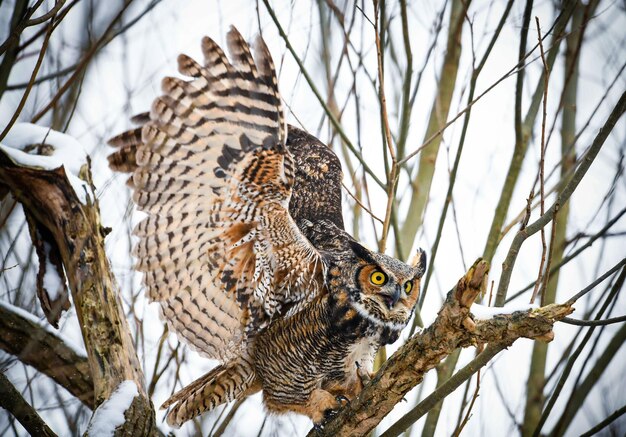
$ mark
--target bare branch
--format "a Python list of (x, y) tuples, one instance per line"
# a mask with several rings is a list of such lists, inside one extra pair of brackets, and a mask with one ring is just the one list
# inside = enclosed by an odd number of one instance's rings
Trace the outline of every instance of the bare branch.
[(618, 409), (606, 418), (583, 434), (581, 434), (581, 437), (590, 437), (596, 435), (598, 435), (599, 431), (600, 431), (626, 413), (626, 405), (625, 405)]
[(0, 406), (10, 412), (22, 425), (31, 435), (49, 437), (56, 437), (56, 435), (48, 426), (39, 415), (35, 409), (29, 404), (26, 401), (4, 374), (0, 372), (0, 393), (3, 393), (0, 397)]
[(22, 362), (31, 366), (52, 379), (71, 393), (92, 410), (94, 407), (93, 383), (87, 358), (78, 354), (74, 349), (70, 347), (59, 337), (50, 332), (41, 326), (0, 304), (0, 345), (0, 349), (15, 356)]
[(546, 213), (539, 218), (533, 223), (518, 232), (514, 238), (503, 265), (502, 273), (496, 297), (495, 306), (503, 306), (506, 299), (511, 274), (520, 249), (522, 244), (526, 239), (540, 230), (551, 221), (559, 208), (568, 201), (570, 197), (588, 170), (594, 160), (617, 122), (621, 117), (626, 109), (626, 92), (624, 92), (603, 126), (599, 131), (592, 144), (583, 157), (582, 161), (569, 182), (557, 196), (556, 200)]
[(626, 322), (626, 316), (617, 317), (601, 320), (583, 320), (575, 319), (567, 317), (562, 320), (562, 322), (573, 325), (582, 326), (602, 326), (617, 323)]

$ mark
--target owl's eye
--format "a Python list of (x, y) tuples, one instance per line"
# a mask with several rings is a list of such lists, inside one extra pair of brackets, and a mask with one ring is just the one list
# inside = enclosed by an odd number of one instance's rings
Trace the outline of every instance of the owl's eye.
[(385, 284), (387, 281), (387, 276), (382, 272), (378, 270), (376, 270), (372, 272), (370, 276), (370, 280), (372, 284), (380, 286)]
[(411, 281), (405, 282), (404, 289), (407, 295), (411, 292), (413, 285)]

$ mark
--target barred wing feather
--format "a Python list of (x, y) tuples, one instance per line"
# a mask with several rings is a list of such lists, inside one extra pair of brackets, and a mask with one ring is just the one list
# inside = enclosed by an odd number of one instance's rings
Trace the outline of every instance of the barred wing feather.
[(163, 95), (154, 101), (148, 122), (141, 129), (141, 141), (136, 129), (112, 139), (112, 143), (132, 152), (137, 165), (132, 177), (133, 200), (148, 215), (135, 229), (139, 241), (134, 250), (150, 299), (159, 301), (170, 327), (190, 345), (211, 358), (226, 360), (237, 355), (248, 337), (267, 325), (273, 316), (285, 310), (286, 304), (299, 306), (311, 300), (323, 288), (323, 266), (318, 252), (300, 232), (288, 210), (293, 182), (293, 158), (285, 147), (286, 127), (271, 56), (261, 38), (257, 40), (254, 56), (240, 34), (233, 27), (227, 35), (231, 62), (212, 39), (203, 38), (204, 66), (184, 55), (179, 56), (179, 71), (192, 79), (165, 78), (163, 82)]

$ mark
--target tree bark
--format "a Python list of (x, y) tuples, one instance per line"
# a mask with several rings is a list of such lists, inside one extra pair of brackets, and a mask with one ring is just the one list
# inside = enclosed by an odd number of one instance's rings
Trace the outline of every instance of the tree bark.
[(0, 304), (0, 349), (15, 356), (22, 362), (31, 366), (52, 379), (68, 391), (91, 409), (95, 407), (94, 402), (93, 383), (87, 358), (78, 354), (64, 343), (62, 339), (38, 325)]
[(26, 402), (20, 393), (11, 383), (3, 373), (0, 373), (0, 393), (3, 393), (0, 397), (0, 406), (10, 412), (31, 435), (46, 437), (56, 437), (56, 435), (43, 420), (32, 406)]
[[(116, 434), (133, 435), (150, 435), (155, 433), (154, 409), (145, 389), (144, 378), (122, 307), (117, 285), (104, 250), (104, 238), (106, 231), (101, 224), (98, 204), (89, 192), (85, 203), (80, 202), (62, 167), (52, 170), (44, 170), (17, 165), (4, 154), (0, 152), (0, 182), (8, 186), (14, 196), (33, 219), (28, 225), (36, 227), (40, 235), (50, 237), (46, 242), (59, 251), (67, 276), (85, 344), (94, 387), (95, 406), (101, 405), (124, 380), (135, 381), (139, 391), (126, 415), (126, 422), (116, 430)], [(84, 165), (80, 176), (91, 184), (89, 168)]]

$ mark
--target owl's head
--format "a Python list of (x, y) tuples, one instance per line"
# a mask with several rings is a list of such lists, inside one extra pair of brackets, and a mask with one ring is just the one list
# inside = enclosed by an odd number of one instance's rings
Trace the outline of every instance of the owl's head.
[(426, 269), (426, 253), (420, 248), (408, 264), (386, 255), (371, 251), (356, 242), (352, 242), (350, 246), (355, 259), (352, 272), (354, 283), (350, 288), (349, 297), (352, 307), (361, 315), (375, 324), (398, 332), (405, 327), (411, 316), (419, 295), (420, 281)]

